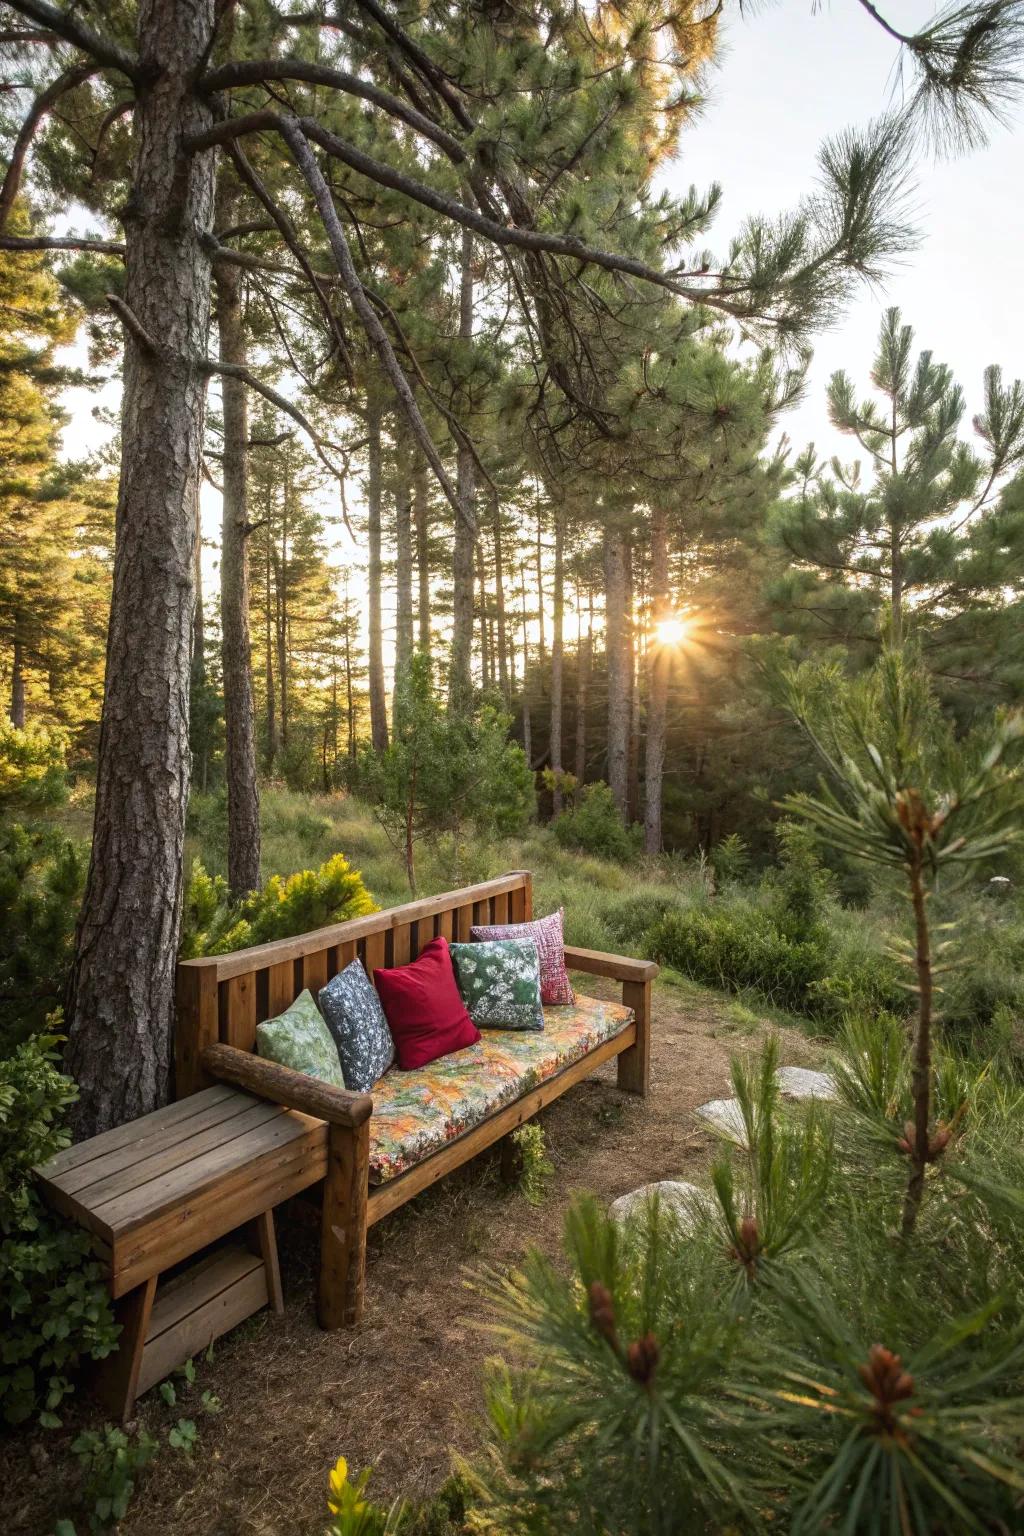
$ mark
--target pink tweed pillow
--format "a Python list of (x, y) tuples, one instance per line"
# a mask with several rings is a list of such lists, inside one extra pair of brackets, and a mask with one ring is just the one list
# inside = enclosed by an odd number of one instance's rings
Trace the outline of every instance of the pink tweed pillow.
[(546, 917), (519, 924), (476, 926), (471, 927), (471, 937), (474, 941), (531, 940), (536, 943), (540, 964), (541, 1002), (546, 1005), (568, 1005), (575, 1001), (565, 963), (563, 927), (563, 908)]

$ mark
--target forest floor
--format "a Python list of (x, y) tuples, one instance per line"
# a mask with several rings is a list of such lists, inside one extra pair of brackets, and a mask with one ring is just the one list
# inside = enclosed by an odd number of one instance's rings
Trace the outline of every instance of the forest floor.
[[(604, 1202), (650, 1181), (679, 1177), (704, 1182), (717, 1144), (692, 1111), (706, 1100), (729, 1095), (729, 1056), (755, 1048), (771, 1027), (779, 1032), (783, 1062), (814, 1066), (822, 1052), (804, 1033), (758, 1015), (736, 1000), (695, 987), (668, 973), (655, 984), (652, 1092), (646, 1101), (618, 1093), (612, 1062), (542, 1112), (548, 1155), (556, 1171), (539, 1207), (500, 1182), (495, 1155), (487, 1153), (421, 1195), (370, 1232), (365, 1320), (355, 1329), (326, 1335), (317, 1328), (314, 1309), (316, 1226), (311, 1221), (279, 1220), (285, 1315), (258, 1314), (217, 1344), (210, 1360), (197, 1360), (195, 1384), (179, 1387), (178, 1404), (169, 1409), (154, 1390), (139, 1403), (139, 1423), (162, 1441), (180, 1416), (195, 1417), (200, 1435), (191, 1456), (163, 1447), (146, 1472), (121, 1532), (132, 1536), (314, 1536), (325, 1528), (327, 1472), (342, 1453), (352, 1469), (373, 1468), (371, 1491), (381, 1501), (432, 1497), (451, 1473), (451, 1452), (472, 1455), (482, 1442), (482, 1366), (496, 1345), (480, 1324), (486, 1312), (471, 1287), (474, 1269), (515, 1269), (531, 1245), (558, 1256), (565, 1213), (575, 1191), (590, 1190)], [(12, 1536), (43, 1536), (75, 1504), (78, 1473), (68, 1448), (75, 1432), (91, 1418), (84, 1399), (61, 1431), (22, 1433), (12, 1439), (6, 1462), (5, 1526)], [(218, 1414), (204, 1414), (198, 1400), (208, 1390), (221, 1401)], [(587, 978), (591, 990), (614, 997), (610, 985)]]

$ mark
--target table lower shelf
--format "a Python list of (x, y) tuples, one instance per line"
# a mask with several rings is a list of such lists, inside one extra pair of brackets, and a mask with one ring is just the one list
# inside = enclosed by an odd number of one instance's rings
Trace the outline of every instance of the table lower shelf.
[(187, 1360), (207, 1350), (213, 1341), (270, 1302), (264, 1259), (240, 1245), (230, 1245), (208, 1256), (157, 1289), (143, 1350), (136, 1392), (141, 1395)]

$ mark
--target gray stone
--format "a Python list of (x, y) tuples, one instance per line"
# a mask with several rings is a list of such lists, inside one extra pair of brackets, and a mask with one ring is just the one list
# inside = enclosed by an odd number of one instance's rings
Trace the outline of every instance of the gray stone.
[(741, 1147), (747, 1147), (746, 1130), (740, 1105), (736, 1098), (709, 1101), (698, 1107), (696, 1113), (711, 1124), (718, 1132)]
[(778, 1069), (776, 1079), (783, 1097), (790, 1099), (807, 1099), (834, 1100), (837, 1096), (834, 1082), (826, 1073), (800, 1067), (786, 1066)]
[(658, 1196), (661, 1208), (672, 1216), (682, 1231), (693, 1230), (703, 1214), (713, 1208), (713, 1198), (708, 1192), (687, 1181), (663, 1180), (646, 1185), (618, 1197), (609, 1208), (609, 1217), (620, 1222), (628, 1222), (643, 1214), (653, 1197)]

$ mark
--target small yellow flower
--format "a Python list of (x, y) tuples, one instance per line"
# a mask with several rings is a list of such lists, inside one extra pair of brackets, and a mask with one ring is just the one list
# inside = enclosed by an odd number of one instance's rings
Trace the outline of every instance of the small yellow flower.
[(338, 1514), (342, 1512), (342, 1508), (345, 1498), (348, 1475), (347, 1459), (342, 1455), (337, 1461), (329, 1476), (328, 1508), (333, 1513)]

